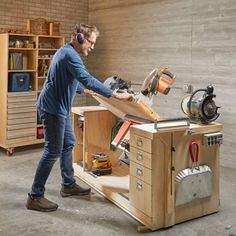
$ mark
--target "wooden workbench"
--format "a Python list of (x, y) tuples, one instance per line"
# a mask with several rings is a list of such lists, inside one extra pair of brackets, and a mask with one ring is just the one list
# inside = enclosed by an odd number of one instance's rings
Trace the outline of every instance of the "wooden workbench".
[[(105, 108), (100, 106), (72, 108), (73, 120), (73, 125), (76, 138), (76, 143), (74, 151), (74, 165), (75, 175), (80, 178), (96, 190), (143, 224), (148, 228), (152, 230), (168, 227), (181, 222), (219, 211), (219, 144), (211, 145), (203, 145), (204, 135), (221, 131), (222, 125), (218, 123), (207, 125), (190, 124), (189, 128), (182, 127), (172, 128), (163, 128), (156, 130), (153, 123), (132, 126), (130, 130), (130, 165), (119, 162), (120, 150), (113, 151), (110, 149), (111, 137), (111, 130), (117, 120), (117, 116)], [(191, 166), (188, 149), (189, 143), (193, 140), (200, 142), (200, 155), (199, 164), (209, 166), (212, 172), (212, 178), (211, 195), (208, 197), (197, 199), (182, 205), (176, 206), (176, 186), (175, 179), (177, 174), (182, 170)], [(86, 169), (86, 162), (93, 153), (104, 153), (110, 156), (112, 163), (112, 175), (96, 176)]]

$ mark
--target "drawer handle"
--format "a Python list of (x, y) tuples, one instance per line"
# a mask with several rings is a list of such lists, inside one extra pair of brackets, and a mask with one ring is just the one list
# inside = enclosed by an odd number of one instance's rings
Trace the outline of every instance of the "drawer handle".
[(143, 189), (143, 185), (141, 183), (137, 183), (136, 188), (138, 191), (142, 191)]
[(143, 142), (141, 138), (138, 137), (137, 140), (136, 144), (138, 145), (136, 146), (142, 147), (143, 146)]
[(141, 176), (143, 175), (143, 169), (139, 168), (137, 168), (136, 171), (136, 175)]
[(143, 159), (143, 154), (140, 152), (138, 152), (136, 158), (138, 161), (142, 161)]

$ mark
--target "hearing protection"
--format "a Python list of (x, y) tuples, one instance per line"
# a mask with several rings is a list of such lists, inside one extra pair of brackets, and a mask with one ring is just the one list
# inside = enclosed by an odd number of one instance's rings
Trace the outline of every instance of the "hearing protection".
[(81, 24), (79, 23), (77, 24), (76, 24), (74, 33), (77, 41), (79, 44), (83, 44), (85, 39), (84, 33), (82, 33), (81, 26)]
[(79, 44), (83, 44), (85, 39), (84, 34), (82, 33), (78, 33), (76, 36), (76, 38)]

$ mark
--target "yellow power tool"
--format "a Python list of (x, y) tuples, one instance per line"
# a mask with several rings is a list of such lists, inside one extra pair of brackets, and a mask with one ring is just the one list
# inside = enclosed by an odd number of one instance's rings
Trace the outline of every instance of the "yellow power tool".
[(105, 154), (101, 153), (97, 153), (92, 156), (92, 170), (91, 170), (93, 174), (100, 176), (101, 175), (107, 175), (112, 173), (112, 164), (111, 164), (109, 156), (108, 156)]

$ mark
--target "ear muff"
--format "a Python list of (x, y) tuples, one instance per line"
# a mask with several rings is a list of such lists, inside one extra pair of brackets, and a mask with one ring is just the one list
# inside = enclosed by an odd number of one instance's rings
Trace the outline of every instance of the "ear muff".
[(79, 44), (83, 44), (85, 39), (84, 35), (82, 33), (78, 33), (76, 37), (77, 40)]

